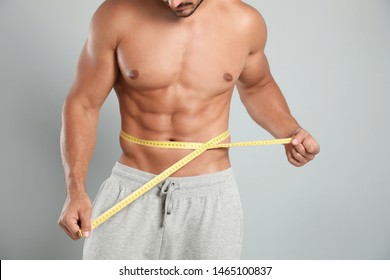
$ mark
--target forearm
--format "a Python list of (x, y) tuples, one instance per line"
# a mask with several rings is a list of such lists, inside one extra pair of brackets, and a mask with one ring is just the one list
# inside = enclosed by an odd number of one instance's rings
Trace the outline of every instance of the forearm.
[(267, 84), (243, 90), (240, 96), (243, 103), (252, 119), (258, 124), (274, 136), (274, 137), (279, 138), (289, 137), (300, 127), (298, 123), (291, 114), (289, 108), (285, 99), (278, 86), (273, 79), (267, 83)]
[(99, 111), (98, 109), (89, 107), (78, 100), (68, 96), (63, 108), (61, 138), (61, 152), (67, 188), (68, 193), (75, 193), (85, 191), (87, 171), (95, 147), (96, 139), (96, 134)]

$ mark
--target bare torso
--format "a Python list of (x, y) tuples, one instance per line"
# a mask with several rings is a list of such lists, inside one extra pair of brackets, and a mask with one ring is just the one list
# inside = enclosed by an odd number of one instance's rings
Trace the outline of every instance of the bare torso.
[[(143, 1), (117, 1), (117, 5), (121, 5), (120, 40), (116, 50), (118, 74), (114, 88), (118, 97), (122, 122), (122, 129), (129, 134), (145, 139), (177, 141), (191, 141), (204, 142), (228, 129), (230, 102), (235, 84), (245, 64), (248, 53), (244, 37), (240, 38), (240, 26), (234, 19), (239, 19), (239, 13), (233, 10), (242, 5), (241, 1), (205, 1), (202, 5), (210, 5), (207, 8), (200, 6), (195, 15), (188, 18), (177, 18), (161, 1), (145, 0)], [(169, 150), (143, 147), (121, 139), (122, 155), (119, 162), (147, 172), (158, 173), (190, 152), (185, 150)], [(227, 149), (209, 151), (176, 173), (175, 176), (190, 176), (214, 172), (228, 168), (230, 164)], [(228, 22), (226, 17), (234, 20)]]
[[(122, 128), (127, 133), (144, 139), (178, 141), (204, 142), (228, 129), (230, 102), (235, 84), (242, 102), (251, 118), (275, 137), (293, 137), (291, 145), (285, 145), (286, 155), (290, 163), (296, 166), (302, 166), (311, 161), (319, 151), (319, 145), (307, 131), (301, 128), (290, 112), (285, 99), (271, 74), (264, 50), (267, 36), (266, 25), (260, 13), (240, 0), (109, 0), (105, 0), (92, 17), (89, 34), (80, 56), (75, 77), (64, 104), (62, 113), (61, 150), (68, 195), (58, 223), (72, 239), (78, 240), (80, 228), (84, 237), (90, 237), (92, 204), (86, 190), (86, 180), (89, 163), (92, 157), (96, 141), (96, 131), (100, 109), (111, 90), (115, 89), (119, 100)], [(186, 150), (171, 150), (152, 148), (136, 145), (121, 139), (122, 155), (119, 160), (123, 164), (151, 173), (159, 173), (190, 152)], [(230, 167), (228, 150), (209, 150), (172, 176), (191, 176), (216, 172)]]

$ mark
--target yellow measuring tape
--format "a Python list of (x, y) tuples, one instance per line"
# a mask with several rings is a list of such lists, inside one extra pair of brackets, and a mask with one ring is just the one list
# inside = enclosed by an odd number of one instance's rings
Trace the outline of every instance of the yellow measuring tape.
[[(130, 135), (123, 131), (121, 131), (119, 136), (128, 141), (137, 144), (150, 147), (170, 149), (193, 149), (195, 150), (169, 167), (129, 195), (92, 221), (91, 227), (93, 230), (116, 214), (171, 175), (183, 167), (208, 150), (218, 148), (242, 147), (247, 146), (255, 146), (279, 144), (289, 144), (292, 138), (288, 138), (268, 140), (242, 142), (228, 143), (220, 143), (229, 137), (229, 130), (213, 138), (205, 143), (189, 142), (145, 140)], [(82, 233), (79, 229), (79, 236), (82, 237)]]

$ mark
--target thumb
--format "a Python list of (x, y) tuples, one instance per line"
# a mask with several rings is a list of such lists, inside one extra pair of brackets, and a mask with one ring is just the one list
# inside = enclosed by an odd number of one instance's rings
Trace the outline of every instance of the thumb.
[(291, 142), (293, 146), (296, 146), (301, 144), (304, 140), (306, 136), (305, 131), (303, 129), (300, 129), (296, 130), (292, 138), (292, 140)]
[(80, 213), (81, 231), (82, 236), (86, 238), (87, 238), (90, 236), (91, 232), (91, 213), (89, 212), (87, 213)]

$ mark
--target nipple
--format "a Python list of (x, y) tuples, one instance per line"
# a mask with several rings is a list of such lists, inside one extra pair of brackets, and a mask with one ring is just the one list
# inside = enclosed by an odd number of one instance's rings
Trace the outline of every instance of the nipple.
[(223, 76), (223, 77), (227, 82), (231, 82), (233, 80), (233, 76), (229, 73), (225, 73)]
[(139, 72), (136, 70), (131, 70), (128, 75), (129, 78), (133, 80), (137, 79), (139, 75)]

